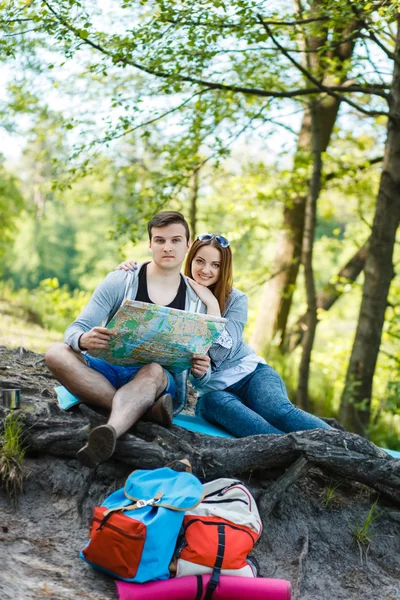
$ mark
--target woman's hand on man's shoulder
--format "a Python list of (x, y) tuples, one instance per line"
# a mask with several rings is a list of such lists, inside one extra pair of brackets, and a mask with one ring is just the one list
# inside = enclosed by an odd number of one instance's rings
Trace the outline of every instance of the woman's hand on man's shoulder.
[(133, 260), (127, 260), (129, 261), (124, 261), (119, 264), (115, 269), (115, 270), (119, 270), (132, 271), (136, 270), (137, 266), (137, 262)]

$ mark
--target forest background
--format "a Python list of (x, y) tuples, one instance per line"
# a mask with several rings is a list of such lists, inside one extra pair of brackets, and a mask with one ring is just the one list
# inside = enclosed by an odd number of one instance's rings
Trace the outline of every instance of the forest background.
[(398, 228), (400, 216), (400, 81), (399, 2), (331, 0), (257, 2), (250, 0), (179, 2), (114, 0), (50, 2), (24, 1), (0, 3), (2, 65), (0, 75), (4, 90), (0, 106), (2, 127), (0, 185), (0, 344), (45, 352), (79, 312), (100, 280), (124, 258), (147, 259), (146, 221), (160, 209), (180, 210), (188, 217), (194, 234), (206, 231), (220, 233), (230, 239), (234, 256), (234, 284), (249, 296), (249, 317), (245, 338), (282, 375), (293, 401), (319, 415), (338, 418), (346, 427), (367, 436), (380, 446), (400, 450), (400, 293)]

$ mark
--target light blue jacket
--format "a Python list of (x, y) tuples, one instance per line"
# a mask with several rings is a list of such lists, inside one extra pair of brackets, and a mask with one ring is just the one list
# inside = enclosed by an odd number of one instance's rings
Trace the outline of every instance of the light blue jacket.
[[(144, 263), (142, 263), (133, 271), (126, 271), (120, 270), (109, 273), (96, 289), (88, 303), (81, 313), (67, 329), (63, 340), (77, 352), (81, 352), (78, 342), (81, 335), (93, 328), (102, 324), (105, 326), (112, 318), (125, 300), (134, 300), (137, 293), (139, 272)], [(183, 409), (186, 401), (187, 387), (187, 371), (179, 374), (172, 374), (176, 383), (177, 391), (174, 400), (174, 410), (175, 414)], [(186, 290), (185, 310), (191, 312), (206, 313), (206, 307), (185, 278)]]
[(220, 372), (236, 366), (247, 356), (251, 354), (256, 354), (254, 350), (247, 344), (243, 341), (243, 331), (248, 319), (248, 300), (246, 295), (238, 289), (233, 288), (228, 298), (225, 312), (222, 316), (227, 319), (224, 331), (218, 339), (211, 347), (208, 353), (211, 359), (211, 367), (206, 374), (199, 378), (196, 378), (190, 375), (190, 381), (196, 388), (200, 388), (209, 381), (211, 373)]

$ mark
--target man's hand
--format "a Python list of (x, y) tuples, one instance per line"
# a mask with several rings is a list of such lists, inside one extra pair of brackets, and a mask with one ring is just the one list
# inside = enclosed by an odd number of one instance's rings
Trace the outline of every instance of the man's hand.
[(198, 378), (202, 376), (207, 372), (210, 362), (210, 357), (207, 355), (193, 355), (192, 361), (192, 368), (191, 370), (193, 375)]
[(86, 350), (101, 349), (106, 347), (111, 337), (115, 335), (114, 331), (103, 327), (95, 327), (80, 336), (79, 341), (79, 346), (82, 350)]

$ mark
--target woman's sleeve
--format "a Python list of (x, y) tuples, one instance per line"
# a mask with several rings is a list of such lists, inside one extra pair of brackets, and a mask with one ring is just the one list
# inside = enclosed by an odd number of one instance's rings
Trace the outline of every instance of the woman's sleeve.
[(248, 314), (248, 300), (246, 294), (239, 294), (232, 302), (224, 316), (227, 320), (225, 327), (219, 338), (210, 348), (209, 355), (214, 364), (218, 367), (222, 362), (231, 358), (234, 356), (242, 340), (244, 328), (247, 322)]

